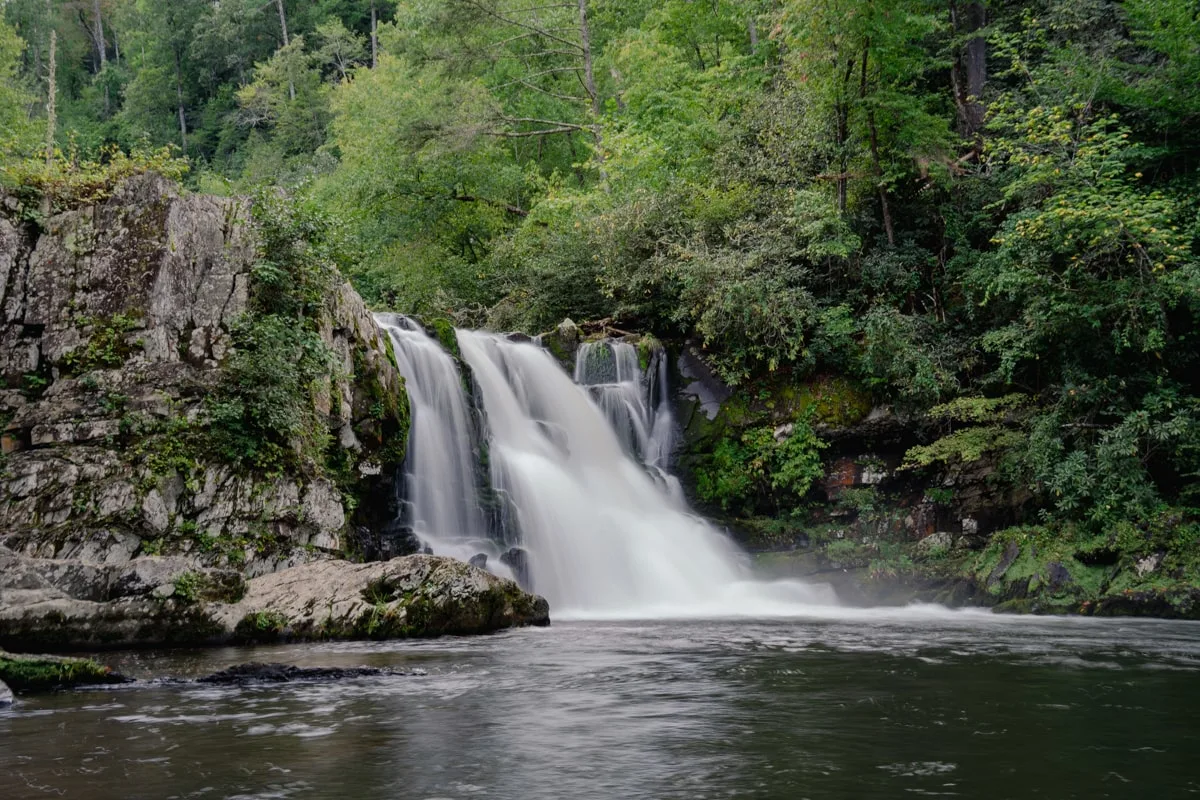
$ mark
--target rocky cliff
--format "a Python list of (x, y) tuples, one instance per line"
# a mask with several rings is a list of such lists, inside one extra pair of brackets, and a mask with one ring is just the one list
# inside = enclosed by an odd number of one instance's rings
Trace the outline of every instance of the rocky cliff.
[[(0, 415), (4, 424), (0, 495), (0, 543), (23, 567), (29, 580), (0, 584), (9, 644), (34, 645), (52, 629), (67, 631), (56, 644), (88, 642), (89, 614), (120, 600), (130, 625), (112, 627), (112, 643), (152, 643), (159, 635), (134, 623), (155, 614), (163, 625), (196, 615), (198, 601), (234, 601), (228, 590), (197, 597), (197, 585), (222, 587), (316, 561), (382, 558), (412, 552), (411, 542), (393, 529), (398, 500), (394, 478), (403, 459), (408, 429), (407, 400), (389, 343), (356, 293), (320, 258), (312, 244), (254, 222), (248, 200), (184, 194), (165, 178), (142, 174), (115, 188), (107, 199), (35, 222), (24, 219), (16, 200), (0, 197)], [(14, 608), (19, 592), (23, 602), (44, 602), (45, 615)], [(293, 307), (276, 301), (290, 292), (303, 300)], [(152, 580), (125, 579), (149, 570)]]
[[(205, 564), (232, 563), (254, 574), (326, 554), (341, 554), (354, 544), (345, 493), (328, 474), (267, 476), (237, 471), (207, 450), (202, 441), (208, 402), (222, 381), (222, 368), (233, 348), (233, 327), (247, 314), (256, 250), (245, 201), (183, 194), (156, 176), (141, 176), (122, 185), (106, 202), (50, 217), (42, 232), (11, 218), (0, 218), (0, 378), (7, 388), (0, 394), (0, 413), (5, 417), (3, 474), (0, 478), (0, 542), (27, 555), (120, 562), (139, 554), (183, 553)], [(350, 487), (388, 505), (393, 495), (389, 486), (401, 449), (381, 455), (387, 437), (403, 441), (407, 429), (402, 380), (387, 357), (387, 344), (359, 297), (342, 283), (328, 295), (317, 327), (335, 359), (321, 403), (335, 438), (362, 485)], [(389, 420), (375, 407), (381, 394), (399, 402)]]

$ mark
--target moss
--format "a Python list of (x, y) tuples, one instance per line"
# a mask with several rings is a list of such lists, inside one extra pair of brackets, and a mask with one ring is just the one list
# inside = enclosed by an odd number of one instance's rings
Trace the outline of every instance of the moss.
[(107, 667), (89, 659), (15, 655), (0, 651), (0, 680), (16, 692), (26, 692), (52, 690), (88, 684), (108, 684), (125, 682), (125, 678), (113, 672)]
[(660, 341), (651, 334), (643, 334), (637, 342), (637, 348), (639, 359), (640, 368), (644, 371), (648, 370), (655, 353), (661, 351), (663, 347)]
[(435, 318), (428, 322), (427, 327), (433, 336), (442, 346), (445, 350), (456, 358), (461, 358), (454, 326), (450, 320), (443, 318)]

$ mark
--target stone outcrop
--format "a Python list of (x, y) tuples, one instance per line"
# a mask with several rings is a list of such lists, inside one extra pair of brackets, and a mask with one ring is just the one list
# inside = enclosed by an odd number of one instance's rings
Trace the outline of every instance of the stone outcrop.
[[(379, 399), (392, 397), (406, 415), (403, 385), (386, 342), (360, 298), (345, 283), (332, 288), (315, 323), (335, 361), (331, 380), (313, 401), (326, 418), (345, 467), (340, 483), (322, 474), (246, 475), (204, 452), (189, 427), (202, 419), (234, 344), (232, 329), (248, 310), (256, 248), (246, 200), (184, 194), (163, 178), (147, 174), (128, 180), (102, 203), (53, 215), (40, 230), (18, 220), (0, 217), (0, 369), (4, 462), (0, 483), (0, 542), (27, 555), (117, 565), (139, 555), (170, 554), (189, 559), (196, 568), (229, 565), (253, 576), (354, 550), (395, 516), (394, 461), (403, 452), (406, 418), (396, 418)], [(373, 502), (347, 503), (347, 491)]]
[(517, 626), (548, 623), (547, 601), (522, 591), (517, 584), (450, 558), (418, 555), (365, 564), (333, 560), (318, 561), (248, 580), (232, 569), (191, 569), (186, 558), (137, 558), (122, 565), (31, 558), (0, 548), (0, 646), (24, 650), (85, 649), (175, 644), (196, 645), (244, 641), (417, 637), (490, 632)]

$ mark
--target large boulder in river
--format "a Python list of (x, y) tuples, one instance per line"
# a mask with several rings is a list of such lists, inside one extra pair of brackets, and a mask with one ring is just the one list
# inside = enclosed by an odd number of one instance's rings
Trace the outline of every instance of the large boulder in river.
[(137, 559), (122, 565), (28, 558), (0, 547), (0, 646), (22, 650), (59, 650), (158, 645), (190, 645), (292, 639), (425, 637), (446, 634), (484, 633), (517, 626), (548, 624), (547, 601), (522, 590), (517, 584), (450, 558), (418, 555), (365, 564), (326, 559), (248, 580), (232, 570), (190, 568), (185, 559)]
[(318, 562), (250, 581), (247, 594), (240, 603), (216, 610), (223, 628), (233, 625), (239, 638), (258, 639), (281, 637), (293, 639), (423, 637), (440, 635), (485, 633), (512, 627), (549, 624), (548, 601), (524, 591), (515, 583), (454, 559), (418, 554), (379, 563)]

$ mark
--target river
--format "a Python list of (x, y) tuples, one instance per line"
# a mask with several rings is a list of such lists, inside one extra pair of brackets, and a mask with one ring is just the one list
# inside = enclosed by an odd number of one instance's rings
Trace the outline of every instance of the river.
[(978, 798), (1175, 798), (1200, 793), (1200, 624), (1141, 620), (1040, 619), (918, 609), (853, 611), (829, 618), (753, 621), (571, 622), (477, 638), (106, 654), (107, 662), (138, 678), (189, 678), (248, 661), (400, 667), (412, 673), (335, 682), (239, 687), (155, 683), (25, 698), (12, 710), (0, 712), (0, 798), (338, 798), (512, 798), (887, 798), (928, 796)]

